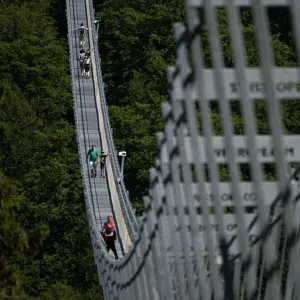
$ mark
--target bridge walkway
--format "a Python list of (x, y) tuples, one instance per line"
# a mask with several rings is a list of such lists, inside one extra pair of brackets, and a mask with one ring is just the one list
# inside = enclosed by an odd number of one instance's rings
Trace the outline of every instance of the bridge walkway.
[[(82, 172), (85, 189), (85, 197), (88, 197), (88, 203), (91, 203), (92, 215), (94, 215), (95, 221), (100, 232), (108, 216), (113, 216), (118, 232), (119, 230), (112, 204), (108, 177), (106, 172), (106, 178), (100, 178), (100, 166), (97, 167), (97, 178), (90, 178), (88, 163), (86, 157), (91, 145), (95, 145), (99, 152), (103, 149), (106, 153), (108, 151), (102, 143), (101, 134), (100, 122), (101, 114), (99, 116), (96, 98), (97, 96), (97, 90), (95, 86), (96, 79), (93, 63), (90, 74), (90, 78), (81, 77), (78, 58), (79, 56), (79, 30), (76, 30), (82, 22), (86, 28), (89, 24), (86, 1), (81, 0), (68, 0), (67, 6), (69, 31), (71, 33), (69, 37), (70, 65), (72, 76), (75, 118), (77, 133), (78, 148), (80, 155)], [(93, 41), (91, 29), (86, 34), (85, 50), (89, 49)], [(119, 257), (122, 257), (123, 251), (122, 241), (119, 234), (116, 242), (116, 246)]]

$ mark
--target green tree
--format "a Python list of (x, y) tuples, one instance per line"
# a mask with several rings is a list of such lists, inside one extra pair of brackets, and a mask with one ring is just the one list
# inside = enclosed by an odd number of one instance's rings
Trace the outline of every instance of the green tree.
[(48, 226), (43, 226), (37, 227), (31, 230), (24, 230), (20, 225), (16, 218), (16, 214), (19, 208), (22, 198), (17, 192), (17, 187), (12, 180), (5, 177), (3, 173), (0, 173), (0, 250), (0, 299), (20, 299), (25, 297), (21, 284), (20, 277), (20, 272), (19, 268), (15, 266), (13, 260), (15, 256), (28, 251), (36, 253), (41, 242), (44, 240), (48, 233)]
[[(54, 300), (52, 299), (59, 300), (99, 300), (103, 299), (96, 291), (92, 290), (88, 291), (85, 293), (81, 293), (73, 289), (69, 286), (64, 285), (60, 283), (56, 283), (58, 284), (54, 284), (49, 287), (40, 295), (38, 299), (41, 300)], [(34, 300), (35, 298), (30, 299), (28, 300)]]

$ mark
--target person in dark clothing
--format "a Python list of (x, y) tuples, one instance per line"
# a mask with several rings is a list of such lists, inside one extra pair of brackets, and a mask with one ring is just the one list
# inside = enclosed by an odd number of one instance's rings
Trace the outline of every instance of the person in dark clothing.
[(107, 222), (105, 222), (104, 225), (103, 230), (102, 228), (101, 235), (102, 237), (106, 244), (106, 238), (105, 233), (107, 225)]
[(91, 57), (91, 53), (94, 49), (93, 47), (92, 49), (88, 49), (85, 53), (85, 57), (90, 58)]
[(112, 250), (116, 259), (118, 259), (118, 256), (115, 245), (116, 235), (115, 227), (114, 226), (113, 222), (110, 222), (111, 217), (108, 217), (108, 221), (105, 225), (102, 231), (103, 234), (101, 235), (103, 236), (106, 243), (106, 245), (107, 251)]
[(106, 178), (105, 177), (105, 167), (106, 159), (109, 154), (105, 154), (105, 153), (106, 152), (102, 151), (99, 157), (100, 163), (100, 177)]

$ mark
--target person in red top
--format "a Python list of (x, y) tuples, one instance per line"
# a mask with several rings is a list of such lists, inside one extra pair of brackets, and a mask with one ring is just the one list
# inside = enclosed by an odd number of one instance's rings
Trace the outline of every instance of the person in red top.
[(107, 222), (104, 223), (104, 226), (102, 231), (103, 233), (106, 229), (108, 225), (109, 226), (114, 229), (115, 229), (115, 226), (113, 220), (111, 216), (108, 216), (107, 218)]
[(110, 249), (112, 250), (115, 256), (115, 259), (118, 259), (118, 255), (115, 247), (116, 233), (116, 231), (114, 223), (111, 216), (108, 216), (107, 221), (104, 225), (101, 234), (105, 241), (106, 243), (108, 253)]

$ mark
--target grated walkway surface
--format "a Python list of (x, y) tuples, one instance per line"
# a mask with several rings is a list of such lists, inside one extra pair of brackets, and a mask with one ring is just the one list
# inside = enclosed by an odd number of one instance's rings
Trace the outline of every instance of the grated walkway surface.
[[(87, 28), (87, 14), (85, 1), (81, 0), (69, 0), (70, 15), (68, 15), (69, 23), (69, 27), (71, 24), (72, 34), (71, 39), (69, 39), (70, 63), (71, 70), (74, 74), (73, 79), (73, 88), (75, 112), (75, 120), (77, 127), (77, 134), (78, 144), (81, 160), (86, 192), (86, 196), (90, 197), (91, 202), (93, 205), (94, 215), (100, 232), (108, 216), (114, 216), (112, 208), (110, 193), (107, 178), (100, 178), (100, 165), (97, 166), (97, 178), (90, 178), (88, 167), (88, 163), (86, 159), (88, 150), (93, 143), (100, 152), (102, 150), (100, 133), (95, 94), (93, 75), (92, 70), (88, 79), (81, 76), (78, 58), (79, 54), (79, 30), (75, 30), (82, 22)], [(115, 244), (120, 258), (122, 256), (121, 245), (121, 241), (118, 239)], [(86, 33), (87, 37), (84, 49), (88, 49), (90, 35), (90, 31)]]

